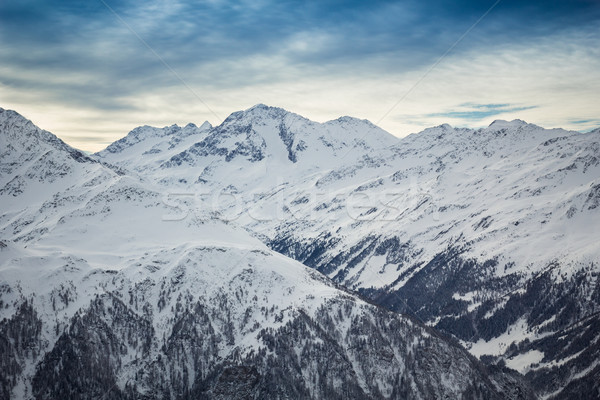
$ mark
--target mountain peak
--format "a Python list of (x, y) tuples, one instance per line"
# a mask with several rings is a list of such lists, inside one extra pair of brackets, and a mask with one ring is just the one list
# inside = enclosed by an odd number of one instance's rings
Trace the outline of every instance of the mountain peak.
[(498, 119), (499, 120), (495, 120), (487, 127), (492, 128), (490, 127), (499, 128), (504, 128), (517, 127), (522, 126), (529, 125), (527, 122), (520, 119), (515, 119), (511, 121), (504, 120)]
[(246, 111), (260, 110), (279, 109), (281, 108), (269, 106), (263, 103), (259, 103), (247, 109)]
[(201, 124), (200, 129), (203, 130), (207, 130), (212, 128), (213, 127), (211, 123), (207, 121), (205, 121)]
[[(32, 121), (24, 117), (24, 116), (13, 110), (11, 110), (0, 108), (0, 123), (5, 124), (10, 123), (13, 125), (18, 125), (23, 127), (27, 126), (31, 126), (31, 133), (39, 129), (32, 122)], [(8, 130), (3, 129), (2, 132), (8, 132)]]
[(212, 128), (213, 127), (211, 123), (207, 121), (205, 121), (199, 126), (198, 126), (195, 124), (191, 122), (190, 122), (183, 127), (182, 130), (198, 129), (203, 130), (207, 130)]
[(245, 110), (244, 110), (231, 113), (217, 128), (222, 130), (232, 125), (238, 125), (240, 124), (244, 126), (258, 122), (263, 123), (269, 120), (274, 121), (277, 123), (282, 122), (285, 117), (292, 116), (304, 119), (305, 118), (281, 108), (269, 106), (260, 103)]
[(42, 146), (48, 145), (57, 150), (66, 152), (70, 157), (78, 162), (87, 162), (94, 161), (82, 152), (70, 146), (55, 135), (36, 126), (33, 122), (17, 112), (12, 110), (7, 110), (0, 108), (0, 148), (5, 149), (12, 149), (15, 154), (18, 148), (20, 153), (27, 152), (33, 154), (41, 151)]
[(447, 123), (444, 123), (436, 126), (425, 128), (424, 131), (429, 130), (441, 130), (439, 129), (446, 130), (452, 130), (454, 129), (451, 125)]
[(366, 119), (362, 119), (354, 117), (348, 116), (341, 116), (339, 118), (325, 122), (325, 124), (338, 124), (342, 125), (355, 124), (366, 125), (370, 127), (378, 127), (370, 121)]
[(292, 113), (284, 109), (279, 107), (269, 106), (262, 103), (259, 103), (241, 112), (245, 115), (252, 115), (267, 116), (273, 118), (280, 118)]
[(133, 129), (124, 137), (112, 143), (104, 150), (98, 153), (103, 157), (107, 153), (120, 153), (125, 149), (146, 141), (149, 139), (156, 140), (167, 140), (177, 136), (181, 138), (190, 136), (207, 131), (213, 127), (208, 121), (206, 121), (199, 127), (192, 123), (188, 123), (185, 127), (181, 127), (175, 124), (161, 128), (154, 127), (147, 125), (140, 126)]

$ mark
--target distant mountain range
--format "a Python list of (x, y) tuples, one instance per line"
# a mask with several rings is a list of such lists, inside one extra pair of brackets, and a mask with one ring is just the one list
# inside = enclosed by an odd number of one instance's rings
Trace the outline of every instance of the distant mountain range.
[(139, 127), (98, 153), (86, 156), (12, 111), (0, 110), (0, 398), (469, 398), (600, 398), (600, 129), (585, 134), (558, 129), (549, 130), (521, 121), (496, 121), (484, 129), (457, 129), (444, 125), (399, 139), (364, 120), (346, 117), (320, 124), (279, 108), (260, 105), (230, 115), (220, 126)]

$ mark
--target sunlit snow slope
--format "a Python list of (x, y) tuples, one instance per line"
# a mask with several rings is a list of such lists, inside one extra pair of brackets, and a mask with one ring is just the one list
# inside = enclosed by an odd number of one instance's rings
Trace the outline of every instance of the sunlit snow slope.
[[(189, 141), (215, 140), (215, 128), (190, 126), (159, 129), (141, 128), (97, 161), (72, 148), (14, 112), (0, 110), (0, 399), (114, 398), (130, 399), (245, 398), (394, 398), (454, 398), (477, 399), (532, 398), (527, 385), (514, 372), (498, 367), (485, 367), (463, 349), (416, 320), (376, 306), (343, 289), (317, 271), (272, 250), (238, 223), (204, 218), (191, 213), (184, 219), (172, 217), (179, 212), (164, 185), (182, 188), (187, 180), (184, 169), (170, 175), (168, 167), (187, 164), (189, 154), (211, 160), (189, 161), (200, 168), (223, 166), (241, 159), (239, 167), (253, 160), (255, 137), (238, 146), (228, 162), (224, 150), (202, 156), (183, 150), (173, 151), (177, 145), (203, 148)], [(256, 146), (264, 150), (265, 168), (281, 168), (291, 157), (270, 157), (266, 151), (279, 146), (276, 134)], [(342, 120), (325, 131), (342, 132), (338, 124), (365, 125), (378, 134), (383, 132), (362, 121)], [(362, 141), (358, 137), (349, 144), (333, 143), (339, 153)], [(315, 125), (315, 143), (322, 143), (320, 126)], [(249, 176), (260, 178), (258, 169), (247, 168)], [(133, 150), (146, 153), (152, 158), (136, 157)], [(382, 134), (381, 146), (393, 139)], [(161, 162), (155, 155), (164, 153), (168, 158)], [(139, 176), (147, 169), (157, 175)], [(308, 172), (314, 159), (304, 167)], [(148, 139), (149, 149), (141, 145)]]
[(143, 155), (152, 147), (139, 140), (137, 149), (124, 155), (106, 150), (95, 155), (98, 159), (124, 167), (160, 186), (180, 218), (219, 219), (243, 227), (273, 249), (318, 270), (350, 289), (356, 290), (382, 306), (411, 315), (461, 340), (473, 354), (491, 363), (505, 363), (525, 374), (541, 395), (568, 399), (573, 393), (598, 394), (600, 378), (600, 285), (599, 278), (600, 248), (600, 130), (584, 133), (544, 128), (521, 121), (496, 121), (484, 129), (457, 129), (445, 124), (399, 140), (366, 121), (345, 117), (321, 125), (281, 109), (260, 105), (231, 115), (221, 125), (206, 130), (195, 144), (183, 143), (166, 154)]

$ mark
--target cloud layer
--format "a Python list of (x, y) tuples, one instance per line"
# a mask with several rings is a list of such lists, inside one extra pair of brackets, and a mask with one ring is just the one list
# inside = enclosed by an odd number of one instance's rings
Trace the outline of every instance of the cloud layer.
[[(0, 107), (13, 108), (80, 148), (97, 150), (135, 126), (146, 123), (159, 125), (207, 121), (218, 123), (229, 113), (260, 102), (281, 106), (320, 121), (346, 114), (369, 119), (399, 136), (442, 122), (479, 127), (494, 118), (521, 118), (535, 123), (584, 130), (600, 125), (594, 104), (599, 104), (600, 82), (600, 7), (598, 1), (501, 1), (473, 28), (474, 24), (495, 2), (447, 1), (304, 2), (288, 1), (195, 2), (173, 0), (140, 2), (99, 0), (87, 2), (26, 0), (0, 3)], [(471, 30), (429, 74), (431, 66), (472, 26)], [(390, 114), (385, 113), (407, 93), (411, 92)]]

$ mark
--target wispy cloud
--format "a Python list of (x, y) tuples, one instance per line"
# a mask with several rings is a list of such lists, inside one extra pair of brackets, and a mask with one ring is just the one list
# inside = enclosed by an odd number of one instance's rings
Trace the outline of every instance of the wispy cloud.
[[(262, 102), (283, 106), (320, 121), (348, 113), (377, 121), (436, 59), (492, 5), (463, 0), (343, 2), (338, 0), (313, 2), (263, 0), (235, 2), (220, 1), (154, 0), (140, 3), (129, 0), (105, 0), (220, 116)], [(162, 63), (99, 1), (83, 2), (72, 0), (0, 2), (0, 106), (15, 108), (60, 135), (99, 137), (92, 129), (106, 128), (106, 138), (114, 138), (141, 123), (165, 124), (208, 121), (219, 123)], [(600, 7), (597, 2), (578, 0), (572, 2), (503, 0), (381, 125), (397, 134), (406, 134), (420, 127), (400, 120), (422, 121), (427, 127), (446, 117), (460, 123), (477, 123), (495, 115), (520, 114), (554, 124), (593, 119), (592, 111), (584, 104), (598, 104), (598, 42), (600, 38)], [(555, 110), (562, 103), (564, 111)]]
[(486, 118), (504, 114), (510, 114), (532, 109), (536, 108), (538, 106), (516, 106), (508, 104), (474, 104), (465, 104), (458, 107), (455, 110), (435, 113), (431, 113), (423, 115), (424, 118), (436, 118), (438, 117), (454, 119), (460, 119), (478, 122)]
[(588, 129), (594, 129), (600, 127), (600, 118), (595, 118), (593, 119), (574, 120), (570, 120), (570, 123), (576, 125), (580, 125), (584, 126)]

